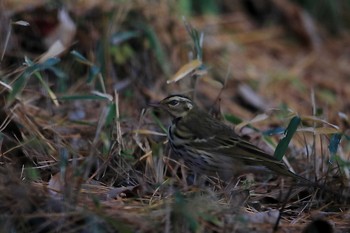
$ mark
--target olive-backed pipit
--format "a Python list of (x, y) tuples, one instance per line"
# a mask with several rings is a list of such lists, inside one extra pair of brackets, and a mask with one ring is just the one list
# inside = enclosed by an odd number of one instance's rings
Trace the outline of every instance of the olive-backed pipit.
[(172, 123), (168, 130), (168, 138), (172, 149), (175, 155), (183, 160), (186, 166), (187, 166), (196, 173), (210, 175), (214, 175), (218, 174), (221, 178), (229, 179), (233, 176), (252, 169), (268, 170), (300, 180), (307, 180), (290, 171), (283, 162), (268, 154), (256, 146), (245, 140), (235, 133), (234, 130), (222, 122), (218, 121), (195, 105), (191, 99), (181, 95), (172, 95), (155, 104), (149, 104), (151, 106), (165, 110), (173, 117)]

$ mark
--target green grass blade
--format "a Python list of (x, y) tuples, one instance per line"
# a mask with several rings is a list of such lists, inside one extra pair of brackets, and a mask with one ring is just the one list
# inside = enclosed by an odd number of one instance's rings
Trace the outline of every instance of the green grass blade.
[(90, 84), (100, 72), (101, 71), (99, 67), (94, 65), (89, 69), (89, 70), (87, 82), (88, 83)]
[(9, 104), (12, 103), (16, 96), (21, 93), (26, 85), (27, 81), (28, 81), (30, 76), (31, 76), (33, 71), (31, 71), (33, 70), (28, 68), (23, 72), (15, 82), (12, 87), (12, 91), (9, 94), (7, 99)]
[(61, 60), (57, 58), (51, 58), (47, 60), (43, 63), (34, 64), (33, 62), (26, 58), (25, 62), (29, 65), (14, 83), (11, 91), (8, 96), (8, 102), (10, 103), (14, 100), (16, 96), (22, 92), (32, 74), (43, 70), (51, 68), (55, 65)]
[(141, 33), (138, 31), (125, 31), (121, 32), (118, 32), (113, 35), (112, 34), (111, 41), (113, 45), (118, 45), (133, 38), (140, 37)]
[(235, 124), (239, 124), (243, 122), (244, 121), (240, 118), (234, 115), (230, 114), (225, 114), (224, 116), (225, 120), (226, 120), (231, 123), (237, 125)]
[(337, 152), (339, 144), (341, 140), (342, 136), (342, 134), (333, 134), (330, 140), (330, 142), (328, 148), (330, 152), (331, 156), (330, 160), (331, 164), (334, 160), (334, 158)]
[(88, 58), (87, 60), (82, 54), (75, 50), (71, 51), (70, 53), (78, 62), (89, 65), (91, 64), (89, 60), (88, 62)]
[[(112, 124), (115, 118), (116, 114), (116, 104), (113, 102), (109, 104), (108, 107), (108, 113), (106, 117), (106, 123), (104, 123), (108, 126)], [(119, 120), (118, 118), (117, 120)]]
[(71, 95), (61, 96), (57, 98), (60, 100), (64, 100), (68, 101), (73, 100), (108, 100), (108, 98), (102, 96), (96, 95), (91, 95), (87, 94), (85, 95)]
[(167, 129), (156, 115), (152, 112), (152, 114), (151, 112), (152, 117), (157, 124), (163, 131), (163, 132), (167, 133), (168, 130)]
[(261, 133), (265, 136), (279, 135), (284, 133), (286, 129), (283, 127), (277, 127), (267, 130), (266, 130)]
[(282, 159), (286, 152), (288, 148), (288, 146), (300, 123), (301, 121), (302, 120), (298, 117), (296, 116), (292, 118), (285, 132), (285, 137), (282, 139), (281, 140), (277, 146), (275, 151), (274, 153), (274, 157), (279, 160), (283, 160)]
[(170, 73), (170, 68), (169, 63), (167, 57), (164, 52), (164, 50), (154, 30), (151, 26), (144, 23), (139, 22), (137, 26), (145, 33), (145, 35), (149, 42), (152, 49), (153, 50), (157, 60), (162, 69), (165, 74), (169, 75)]

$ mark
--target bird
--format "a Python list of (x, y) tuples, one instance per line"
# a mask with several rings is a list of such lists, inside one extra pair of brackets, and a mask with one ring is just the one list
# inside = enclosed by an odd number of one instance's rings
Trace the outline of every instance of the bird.
[(152, 107), (164, 110), (172, 117), (172, 122), (168, 128), (167, 133), (168, 140), (172, 151), (177, 159), (182, 159), (185, 165), (196, 174), (202, 174), (210, 176), (218, 176), (223, 179), (227, 180), (237, 175), (251, 171), (268, 171), (272, 172), (306, 182), (311, 182), (309, 180), (290, 171), (284, 163), (238, 135), (233, 129), (223, 122), (216, 119), (208, 113), (200, 108), (189, 98), (183, 95), (169, 95), (159, 102), (148, 104)]

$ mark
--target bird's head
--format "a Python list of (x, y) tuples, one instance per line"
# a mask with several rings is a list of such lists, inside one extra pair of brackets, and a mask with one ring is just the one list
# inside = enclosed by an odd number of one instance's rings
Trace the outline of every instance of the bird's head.
[(186, 116), (193, 108), (195, 106), (191, 99), (187, 97), (180, 95), (171, 95), (162, 100), (158, 103), (153, 104), (149, 104), (150, 106), (163, 109), (169, 113), (172, 117), (177, 118)]

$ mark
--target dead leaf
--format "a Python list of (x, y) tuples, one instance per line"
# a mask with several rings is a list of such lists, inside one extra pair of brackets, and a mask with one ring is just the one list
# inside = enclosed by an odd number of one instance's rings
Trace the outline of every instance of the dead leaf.
[(197, 69), (202, 65), (202, 61), (201, 61), (197, 59), (195, 60), (193, 60), (190, 62), (181, 67), (180, 69), (171, 79), (167, 80), (167, 84), (168, 84), (179, 81), (180, 80), (189, 74), (193, 72)]

